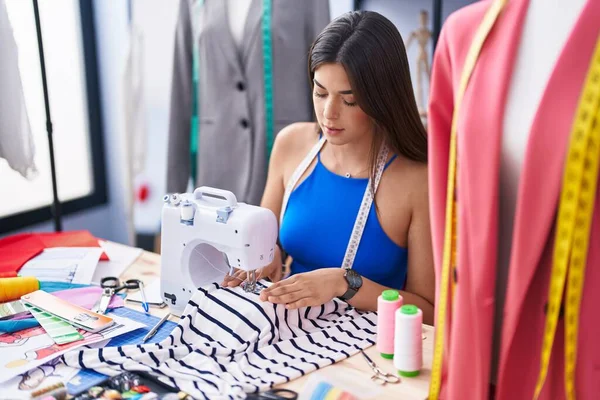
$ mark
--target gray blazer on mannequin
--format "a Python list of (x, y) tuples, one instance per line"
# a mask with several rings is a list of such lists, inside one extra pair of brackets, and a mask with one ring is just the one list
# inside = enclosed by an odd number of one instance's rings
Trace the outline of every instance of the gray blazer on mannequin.
[[(167, 192), (182, 192), (186, 190), (190, 174), (190, 127), (192, 112), (192, 81), (193, 41), (197, 42), (200, 65), (198, 77), (199, 133), (196, 186), (210, 186), (232, 191), (240, 201), (259, 205), (265, 185), (267, 173), (262, 40), (261, 28), (262, 0), (252, 0), (246, 21), (244, 38), (240, 48), (234, 42), (227, 20), (227, 2), (223, 0), (205, 0), (201, 7), (193, 0), (180, 0), (175, 38), (171, 109), (168, 145)], [(313, 110), (307, 70), (307, 54), (312, 43), (318, 34), (330, 21), (328, 0), (272, 0), (272, 28), (274, 136), (289, 123), (313, 120)]]

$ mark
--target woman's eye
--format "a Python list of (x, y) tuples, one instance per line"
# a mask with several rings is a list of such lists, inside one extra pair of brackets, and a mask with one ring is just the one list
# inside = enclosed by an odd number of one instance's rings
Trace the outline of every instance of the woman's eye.
[(314, 95), (319, 98), (323, 98), (326, 97), (326, 94), (322, 94), (317, 92), (314, 92)]
[(355, 102), (348, 102), (344, 100), (345, 101), (343, 101), (345, 105), (352, 107), (357, 105), (357, 103)]

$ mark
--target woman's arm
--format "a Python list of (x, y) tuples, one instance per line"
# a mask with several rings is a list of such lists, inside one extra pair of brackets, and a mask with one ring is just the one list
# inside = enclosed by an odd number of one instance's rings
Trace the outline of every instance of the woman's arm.
[[(335, 297), (340, 297), (347, 291), (348, 285), (344, 275), (344, 269), (337, 267), (335, 268), (322, 268), (312, 271), (295, 275), (287, 279), (278, 282), (263, 290), (260, 297), (264, 301), (269, 301), (276, 304), (285, 304), (287, 309), (294, 309), (302, 307), (315, 306), (331, 301)], [(372, 311), (377, 311), (377, 298), (383, 291), (391, 288), (379, 284), (363, 277), (363, 285), (353, 298), (348, 303), (359, 310)], [(423, 322), (427, 324), (433, 324), (433, 306), (431, 302), (419, 294), (408, 291), (399, 291), (403, 298), (404, 304), (413, 304), (419, 307), (423, 312)]]
[[(408, 254), (407, 281), (403, 291), (399, 291), (403, 298), (403, 304), (414, 304), (422, 310), (424, 323), (433, 325), (434, 319), (435, 285), (435, 280), (432, 251), (429, 215), (427, 180), (427, 171), (426, 167), (420, 167), (409, 181), (413, 191), (409, 198), (409, 203), (412, 210), (408, 230), (407, 240)], [(364, 310), (377, 310), (377, 298), (383, 290), (391, 289), (367, 279), (363, 278), (363, 286), (349, 302), (354, 307)], [(339, 292), (344, 293), (348, 288), (342, 272)]]
[(423, 169), (422, 179), (418, 191), (414, 192), (411, 201), (413, 210), (408, 235), (408, 260), (407, 281), (405, 286), (404, 303), (411, 303), (416, 305), (423, 310), (423, 322), (433, 326), (434, 320), (435, 286), (435, 275), (431, 239), (427, 178), (427, 169)]
[[(371, 311), (377, 311), (377, 300), (383, 291), (393, 288), (384, 286), (363, 277), (363, 284), (361, 288), (353, 298), (348, 302), (354, 307), (360, 310)], [(403, 304), (413, 304), (420, 308), (423, 312), (423, 322), (431, 325), (433, 322), (433, 303), (422, 296), (408, 291), (398, 291), (403, 298)], [(340, 267), (340, 290), (338, 290), (337, 295), (340, 296), (347, 290), (348, 286), (343, 276), (344, 272)]]

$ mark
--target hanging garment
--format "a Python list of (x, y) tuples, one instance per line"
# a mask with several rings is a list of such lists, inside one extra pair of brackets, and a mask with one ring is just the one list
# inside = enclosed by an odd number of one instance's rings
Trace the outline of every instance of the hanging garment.
[(10, 167), (29, 180), (38, 173), (34, 162), (35, 148), (25, 102), (18, 62), (18, 51), (4, 0), (0, 0), (0, 59), (2, 63), (0, 70), (0, 158), (4, 158)]
[(89, 368), (108, 375), (115, 375), (123, 371), (145, 371), (199, 399), (244, 398), (246, 393), (261, 391), (286, 382), (356, 354), (359, 350), (373, 345), (376, 337), (376, 314), (371, 312), (360, 313), (341, 300), (335, 299), (321, 306), (289, 310), (282, 305), (260, 301), (257, 294), (245, 292), (242, 288), (222, 288), (214, 283), (198, 290), (187, 305), (178, 325), (167, 339), (159, 343), (74, 351), (65, 354), (62, 359), (67, 365), (80, 368)]
[[(287, 0), (270, 1), (252, 0), (245, 23), (243, 39), (240, 47), (236, 46), (229, 25), (226, 1), (204, 0), (204, 4), (190, 0), (181, 0), (176, 26), (167, 169), (167, 192), (182, 192), (186, 190), (191, 171), (190, 154), (191, 150), (190, 129), (193, 105), (193, 49), (196, 45), (198, 53), (198, 121), (197, 177), (193, 185), (217, 187), (234, 192), (240, 201), (259, 205), (266, 181), (268, 160), (267, 120), (265, 109), (265, 88), (263, 47), (265, 38), (270, 40), (272, 60), (273, 103), (273, 137), (284, 127), (294, 122), (312, 120), (313, 111), (310, 87), (307, 76), (307, 54), (316, 36), (329, 22), (329, 2), (320, 0), (301, 1)], [(267, 15), (271, 29), (263, 35), (263, 3), (271, 4), (272, 12)]]
[(139, 25), (136, 9), (142, 5), (132, 2), (132, 15), (129, 27), (127, 57), (125, 63), (122, 80), (123, 93), (122, 98), (122, 104), (124, 127), (125, 132), (121, 154), (125, 161), (126, 168), (124, 176), (125, 205), (127, 224), (127, 236), (130, 244), (135, 242), (135, 214), (136, 192), (136, 178), (144, 171), (145, 165), (147, 148), (146, 101), (146, 93), (144, 71), (144, 34)]
[[(441, 399), (487, 399), (490, 388), (491, 363), (499, 232), (500, 164), (503, 125), (508, 89), (515, 72), (515, 62), (529, 3), (525, 0), (510, 0), (506, 5), (483, 46), (465, 92), (458, 121), (457, 152), (457, 263), (454, 278), (456, 286), (446, 324)], [(600, 1), (588, 0), (572, 29), (553, 68), (531, 125), (518, 189), (505, 304), (503, 308), (496, 399), (532, 399), (539, 373), (555, 235), (555, 225), (566, 156), (578, 104), (600, 32)], [(483, 18), (493, 2), (481, 1), (460, 10), (448, 18), (440, 35), (433, 65), (429, 117), (429, 173), (432, 238), (437, 278), (441, 276), (442, 254), (444, 238), (451, 124), (455, 98), (468, 49)], [(600, 322), (597, 310), (600, 299), (600, 197), (597, 193), (591, 227), (579, 321), (575, 390), (578, 399), (595, 399), (600, 391), (600, 349), (597, 339), (600, 335)], [(545, 400), (565, 397), (565, 317), (560, 317), (545, 385), (538, 399)], [(438, 278), (438, 310), (440, 282)]]
[(128, 52), (123, 76), (124, 96), (124, 114), (128, 155), (128, 163), (132, 180), (144, 170), (145, 165), (146, 143), (146, 136), (147, 127), (145, 123), (146, 119), (144, 77), (144, 40), (143, 33), (139, 27), (132, 21), (129, 32), (129, 37)]

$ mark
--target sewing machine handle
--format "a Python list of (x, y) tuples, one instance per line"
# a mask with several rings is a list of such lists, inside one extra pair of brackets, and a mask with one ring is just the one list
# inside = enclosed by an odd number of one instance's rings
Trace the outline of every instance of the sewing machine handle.
[(220, 189), (210, 187), (206, 186), (202, 186), (194, 190), (194, 197), (197, 201), (201, 199), (203, 195), (207, 195), (213, 198), (221, 199), (227, 202), (227, 205), (233, 208), (237, 206), (237, 200), (236, 196), (232, 192)]

